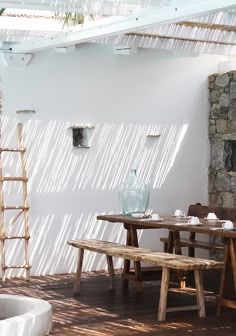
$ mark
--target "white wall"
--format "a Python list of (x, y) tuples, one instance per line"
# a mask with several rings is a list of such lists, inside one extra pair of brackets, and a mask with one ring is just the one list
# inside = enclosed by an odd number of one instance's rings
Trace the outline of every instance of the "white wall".
[[(16, 123), (20, 121), (24, 122), (24, 138), (27, 149), (27, 168), (29, 180), (28, 184), (30, 211), (30, 250), (32, 269), (31, 275), (61, 273), (75, 270), (76, 250), (66, 245), (67, 239), (80, 238), (95, 238), (119, 241), (125, 241), (125, 233), (120, 224), (112, 224), (96, 221), (96, 214), (118, 212), (117, 187), (126, 177), (131, 167), (136, 167), (138, 176), (150, 184), (151, 194), (149, 207), (159, 212), (173, 213), (174, 209), (181, 208), (187, 211), (188, 205), (197, 201), (207, 205), (207, 170), (209, 158), (208, 125), (208, 100), (207, 77), (218, 70), (218, 63), (224, 59), (220, 56), (207, 55), (193, 58), (175, 57), (169, 52), (154, 50), (142, 50), (136, 55), (130, 57), (114, 55), (112, 47), (95, 45), (85, 45), (79, 47), (75, 54), (58, 54), (51, 51), (35, 54), (30, 64), (26, 67), (19, 68), (0, 66), (0, 82), (3, 99), (3, 115), (2, 146), (12, 144), (16, 138)], [(93, 123), (95, 128), (90, 149), (72, 149), (71, 130), (67, 128), (74, 123)], [(159, 241), (161, 230), (140, 232), (142, 246), (161, 248)], [(105, 268), (105, 259), (91, 254), (86, 260), (85, 270)], [(36, 113), (21, 117), (15, 112), (22, 109), (34, 109)], [(15, 263), (20, 254), (18, 246), (8, 250)], [(160, 138), (146, 139), (147, 132), (157, 132), (161, 134)], [(10, 171), (12, 164), (11, 159), (4, 162), (4, 172)], [(7, 190), (8, 197), (13, 197), (13, 191)]]

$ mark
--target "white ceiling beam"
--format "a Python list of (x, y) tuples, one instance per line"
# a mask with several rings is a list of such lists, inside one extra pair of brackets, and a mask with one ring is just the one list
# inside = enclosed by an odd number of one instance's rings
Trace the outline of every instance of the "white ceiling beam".
[(153, 8), (148, 10), (144, 10), (135, 15), (131, 15), (122, 19), (114, 19), (110, 22), (106, 24), (102, 24), (103, 20), (97, 21), (95, 28), (83, 29), (79, 31), (65, 34), (62, 36), (57, 36), (30, 42), (18, 44), (12, 46), (12, 52), (34, 52), (51, 48), (73, 44), (84, 43), (97, 38), (131, 32), (138, 30), (147, 28), (156, 25), (164, 24), (188, 19), (190, 17), (197, 16), (221, 10), (228, 9), (236, 5), (235, 0), (200, 0), (196, 1), (192, 0), (171, 0), (170, 5), (159, 9)]

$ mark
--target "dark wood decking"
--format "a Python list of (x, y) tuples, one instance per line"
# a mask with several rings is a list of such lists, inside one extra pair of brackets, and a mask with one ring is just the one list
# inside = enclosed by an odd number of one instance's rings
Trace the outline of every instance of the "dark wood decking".
[[(207, 318), (198, 318), (196, 311), (168, 313), (166, 322), (157, 322), (157, 308), (159, 292), (159, 282), (150, 282), (144, 283), (144, 293), (137, 293), (132, 283), (129, 289), (123, 292), (121, 290), (121, 280), (119, 275), (116, 276), (116, 292), (111, 292), (108, 288), (109, 282), (105, 272), (86, 273), (82, 275), (81, 292), (77, 298), (73, 296), (74, 273), (54, 276), (31, 277), (30, 283), (18, 278), (8, 280), (0, 285), (0, 293), (32, 296), (49, 301), (53, 306), (53, 336), (70, 336), (74, 335), (89, 336), (113, 336), (128, 335), (137, 336), (141, 335), (150, 336), (181, 336), (185, 335), (198, 336), (236, 336), (236, 310), (225, 309), (221, 317), (216, 317), (216, 297), (215, 290), (219, 280), (219, 272), (214, 270), (207, 273), (205, 280), (211, 280), (211, 282), (205, 281), (205, 289)], [(186, 289), (184, 294), (179, 294), (179, 288), (174, 287), (169, 296), (169, 305), (192, 304), (196, 298), (191, 289)]]

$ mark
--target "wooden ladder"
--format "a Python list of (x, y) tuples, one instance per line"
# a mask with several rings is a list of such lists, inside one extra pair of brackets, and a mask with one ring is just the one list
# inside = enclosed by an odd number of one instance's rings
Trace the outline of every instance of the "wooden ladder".
[[(26, 279), (29, 280), (30, 272), (31, 267), (29, 263), (29, 242), (30, 234), (29, 236), (28, 214), (29, 208), (28, 204), (27, 185), (28, 179), (26, 175), (25, 154), (26, 150), (23, 143), (22, 134), (22, 124), (17, 124), (18, 138), (18, 148), (0, 148), (0, 230), (1, 252), (1, 257), (2, 281), (5, 281), (6, 277), (6, 270), (14, 268), (18, 269), (23, 268), (26, 270)], [(20, 159), (22, 176), (16, 177), (3, 176), (2, 153), (7, 152), (15, 153), (19, 154)], [(8, 246), (6, 249), (6, 240), (23, 240), (24, 256), (24, 265), (6, 265), (6, 260), (7, 250), (11, 248)], [(4, 205), (4, 184), (8, 182), (18, 182), (22, 183), (23, 204), (17, 205)], [(13, 234), (12, 236), (11, 230), (16, 222), (18, 223), (20, 222), (19, 217), (23, 226), (20, 234)], [(13, 211), (13, 216), (7, 223), (5, 212)]]

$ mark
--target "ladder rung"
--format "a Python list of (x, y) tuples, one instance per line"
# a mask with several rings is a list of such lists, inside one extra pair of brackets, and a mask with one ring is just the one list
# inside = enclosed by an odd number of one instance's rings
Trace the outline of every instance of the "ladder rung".
[(26, 150), (26, 148), (0, 148), (0, 152), (25, 152)]
[(16, 209), (23, 210), (29, 210), (29, 206), (2, 206), (2, 210), (18, 210)]
[(2, 269), (4, 269), (4, 270), (13, 268), (18, 269), (22, 268), (29, 269), (31, 268), (31, 265), (18, 265), (12, 266), (2, 265)]
[(27, 182), (28, 180), (28, 178), (20, 177), (1, 177), (0, 180), (1, 182), (6, 181), (18, 181)]
[(28, 236), (10, 236), (0, 237), (0, 240), (13, 239), (22, 239), (29, 240), (30, 238), (29, 234)]

